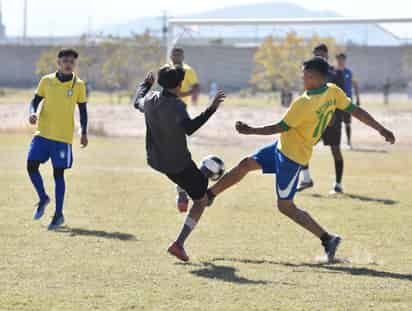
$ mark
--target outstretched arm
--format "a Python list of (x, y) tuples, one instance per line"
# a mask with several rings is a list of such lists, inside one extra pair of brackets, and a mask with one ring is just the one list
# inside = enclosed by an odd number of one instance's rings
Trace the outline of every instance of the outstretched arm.
[(181, 126), (185, 129), (186, 134), (190, 136), (203, 126), (218, 109), (225, 98), (225, 95), (223, 91), (219, 91), (216, 95), (211, 105), (202, 113), (195, 118), (191, 119), (188, 117), (184, 119), (180, 122)]
[(240, 121), (237, 121), (235, 126), (237, 131), (241, 134), (248, 135), (272, 135), (281, 133), (286, 131), (289, 129), (286, 123), (282, 122), (282, 121), (278, 123), (275, 124), (258, 127), (252, 127), (245, 123)]
[(396, 143), (395, 142), (395, 137), (393, 133), (382, 125), (371, 116), (368, 112), (363, 109), (359, 107), (357, 107), (352, 111), (352, 115), (363, 123), (374, 129), (385, 138), (386, 141), (392, 144)]
[(147, 94), (150, 90), (154, 83), (155, 78), (152, 72), (149, 72), (146, 77), (144, 81), (139, 85), (137, 90), (133, 98), (132, 102), (135, 108), (139, 110), (140, 112), (144, 112), (144, 99)]

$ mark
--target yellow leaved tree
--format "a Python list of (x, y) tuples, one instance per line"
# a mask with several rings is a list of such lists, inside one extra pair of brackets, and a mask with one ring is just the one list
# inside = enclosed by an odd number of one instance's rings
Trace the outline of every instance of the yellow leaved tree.
[(336, 41), (332, 38), (321, 38), (316, 35), (308, 39), (303, 38), (298, 36), (296, 32), (289, 32), (284, 37), (276, 38), (271, 36), (266, 38), (255, 53), (255, 68), (250, 82), (259, 89), (266, 91), (280, 91), (283, 105), (289, 105), (291, 101), (293, 91), (302, 90), (303, 87), (301, 81), (302, 72), (301, 71), (303, 61), (311, 57), (313, 48), (321, 42), (326, 44), (330, 51), (330, 55), (333, 55), (337, 49)]

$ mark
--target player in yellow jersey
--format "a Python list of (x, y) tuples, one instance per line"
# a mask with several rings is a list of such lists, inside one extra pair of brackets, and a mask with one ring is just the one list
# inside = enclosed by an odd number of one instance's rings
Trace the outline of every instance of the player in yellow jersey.
[[(87, 130), (87, 108), (86, 87), (84, 82), (76, 76), (74, 72), (79, 54), (74, 49), (61, 49), (58, 54), (58, 71), (43, 77), (40, 81), (34, 97), (30, 105), (30, 113), (29, 122), (37, 125), (37, 130), (30, 146), (27, 161), (27, 168), (30, 178), (39, 197), (34, 219), (40, 219), (43, 215), (46, 207), (51, 201), (44, 188), (43, 181), (39, 171), (39, 165), (51, 159), (55, 184), (55, 214), (49, 226), (49, 230), (55, 229), (64, 223), (63, 208), (65, 189), (64, 170), (71, 168), (73, 162), (72, 147), (74, 128), (74, 115), (75, 107), (79, 106), (81, 129), (81, 146), (86, 147), (88, 143)], [(42, 101), (42, 107), (39, 113), (38, 108)]]
[(339, 236), (331, 234), (314, 220), (309, 213), (295, 206), (294, 200), (301, 168), (308, 163), (312, 155), (313, 146), (318, 142), (337, 109), (349, 112), (356, 118), (377, 131), (390, 143), (395, 143), (395, 138), (391, 131), (386, 129), (363, 109), (354, 105), (341, 89), (331, 83), (326, 83), (329, 69), (328, 63), (321, 58), (315, 57), (303, 63), (303, 83), (306, 91), (295, 100), (281, 121), (275, 124), (261, 127), (253, 127), (241, 122), (236, 122), (236, 128), (239, 133), (247, 135), (268, 135), (281, 134), (279, 140), (273, 144), (263, 148), (253, 155), (245, 158), (212, 187), (208, 191), (209, 202), (212, 203), (215, 197), (228, 188), (238, 183), (251, 171), (262, 170), (264, 174), (276, 174), (277, 206), (280, 212), (292, 219), (292, 220), (318, 237), (321, 241), (329, 261), (333, 261), (338, 246), (341, 240)]
[(180, 91), (179, 96), (187, 106), (191, 102), (195, 104), (197, 103), (197, 99), (200, 92), (200, 86), (197, 75), (196, 71), (190, 66), (184, 62), (184, 51), (181, 47), (176, 47), (172, 49), (171, 56), (170, 55), (173, 66), (181, 66), (185, 72), (185, 77), (182, 83), (182, 86)]

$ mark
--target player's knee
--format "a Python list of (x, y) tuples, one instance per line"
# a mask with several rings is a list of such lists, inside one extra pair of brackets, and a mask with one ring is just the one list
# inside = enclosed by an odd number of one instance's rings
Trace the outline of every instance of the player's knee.
[(249, 157), (246, 157), (240, 161), (238, 165), (239, 169), (243, 172), (248, 172), (255, 169), (255, 160)]
[(40, 163), (36, 161), (27, 161), (27, 170), (29, 174), (35, 173), (39, 171), (39, 169)]
[(205, 196), (200, 199), (194, 200), (193, 203), (194, 201), (193, 208), (195, 208), (204, 209), (208, 204), (208, 198), (206, 194)]
[(290, 214), (293, 210), (294, 206), (291, 200), (278, 200), (277, 205), (278, 210), (283, 214), (289, 216)]
[(53, 175), (55, 179), (64, 178), (64, 169), (60, 168), (55, 168), (53, 171)]

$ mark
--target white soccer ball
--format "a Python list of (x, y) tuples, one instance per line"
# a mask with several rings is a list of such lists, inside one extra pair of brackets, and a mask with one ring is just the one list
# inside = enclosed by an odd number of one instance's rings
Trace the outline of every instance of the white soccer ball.
[(216, 181), (224, 174), (225, 170), (224, 161), (220, 158), (214, 155), (210, 155), (203, 159), (201, 163), (201, 167), (200, 169), (204, 175), (208, 178), (213, 181)]

